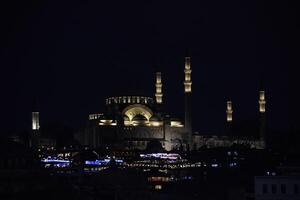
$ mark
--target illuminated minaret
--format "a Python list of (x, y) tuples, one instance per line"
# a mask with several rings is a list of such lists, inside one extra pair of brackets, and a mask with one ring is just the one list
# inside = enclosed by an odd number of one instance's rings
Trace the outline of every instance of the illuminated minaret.
[(233, 113), (232, 115), (233, 111), (232, 102), (231, 100), (227, 100), (226, 105), (226, 132), (227, 136), (233, 136)]
[(233, 119), (232, 115), (233, 111), (232, 106), (232, 101), (227, 101), (226, 114), (227, 114), (226, 121), (231, 124)]
[(189, 57), (185, 57), (185, 67), (184, 72), (185, 76), (184, 81), (184, 85), (185, 103), (185, 128), (187, 132), (187, 139), (189, 147), (192, 147), (193, 144), (192, 139), (192, 98), (191, 93), (192, 95), (192, 90), (191, 71), (192, 73), (191, 66), (191, 58)]
[(155, 83), (156, 89), (156, 94), (155, 92), (156, 102), (158, 104), (162, 104), (162, 96), (163, 98), (162, 89), (162, 85), (161, 72), (157, 72), (156, 75), (156, 85)]
[(265, 148), (266, 146), (266, 115), (265, 117), (266, 107), (265, 92), (262, 87), (261, 87), (259, 91), (259, 98), (258, 102), (259, 108), (259, 119), (260, 123), (259, 128), (259, 134), (260, 140), (262, 143), (262, 148)]
[(185, 71), (184, 69), (185, 76), (184, 87), (184, 91), (187, 95), (187, 93), (191, 93), (192, 88), (191, 85), (192, 87), (191, 74), (192, 70), (191, 69), (191, 58), (189, 57), (185, 57)]
[(265, 113), (265, 107), (266, 103), (265, 98), (265, 91), (264, 90), (260, 90), (259, 93), (259, 112), (261, 113)]
[(39, 112), (35, 111), (33, 111), (32, 114), (32, 130), (34, 131), (38, 131), (40, 127), (39, 124)]
[(32, 128), (30, 140), (30, 147), (37, 148), (38, 148), (39, 144), (40, 129), (39, 118), (39, 112), (37, 106), (37, 102), (35, 101), (33, 106), (32, 115)]

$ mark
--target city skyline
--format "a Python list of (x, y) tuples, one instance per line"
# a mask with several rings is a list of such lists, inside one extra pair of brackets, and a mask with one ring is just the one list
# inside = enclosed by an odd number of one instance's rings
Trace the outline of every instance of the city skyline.
[(0, 199), (29, 199), (58, 200), (63, 199), (86, 200), (90, 199), (125, 200), (155, 199), (190, 200), (200, 199), (239, 200), (267, 200), (271, 199), (294, 200), (300, 198), (300, 108), (298, 43), (299, 34), (299, 9), (290, 1), (275, 1), (259, 0), (251, 1), (233, 0), (171, 1), (79, 1), (69, 0), (55, 1), (13, 0), (0, 2), (0, 89), (1, 93), (0, 174)]

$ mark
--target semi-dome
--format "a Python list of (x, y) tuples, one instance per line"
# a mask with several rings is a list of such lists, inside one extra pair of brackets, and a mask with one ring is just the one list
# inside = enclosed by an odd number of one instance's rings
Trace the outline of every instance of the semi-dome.
[(134, 116), (132, 120), (135, 121), (147, 121), (147, 118), (144, 116), (140, 114), (139, 114), (135, 116)]
[(100, 123), (99, 121), (99, 125), (114, 125), (114, 122), (112, 121), (114, 121), (112, 117), (107, 115), (103, 115), (99, 117)]
[(114, 120), (113, 119), (113, 117), (107, 115), (103, 115), (99, 117), (100, 122), (105, 122)]
[(146, 105), (138, 104), (133, 104), (124, 108), (122, 112), (123, 115), (127, 115), (130, 119), (130, 120), (134, 120), (133, 118), (136, 116), (140, 115), (144, 116), (147, 120), (149, 120), (153, 114), (152, 110), (147, 106)]

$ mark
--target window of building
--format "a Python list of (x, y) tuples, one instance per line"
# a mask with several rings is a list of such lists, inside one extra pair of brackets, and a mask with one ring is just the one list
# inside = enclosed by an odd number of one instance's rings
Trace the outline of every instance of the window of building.
[(276, 184), (272, 184), (271, 187), (272, 194), (278, 193), (277, 192), (277, 185)]
[(268, 189), (267, 184), (263, 184), (263, 192), (264, 194), (268, 193)]
[(286, 194), (286, 185), (285, 184), (281, 184), (281, 192), (282, 194)]

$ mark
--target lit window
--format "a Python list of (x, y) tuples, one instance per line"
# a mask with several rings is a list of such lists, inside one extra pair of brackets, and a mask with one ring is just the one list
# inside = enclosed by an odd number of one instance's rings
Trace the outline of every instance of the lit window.
[(155, 185), (155, 189), (157, 190), (161, 190), (162, 189), (162, 185)]

